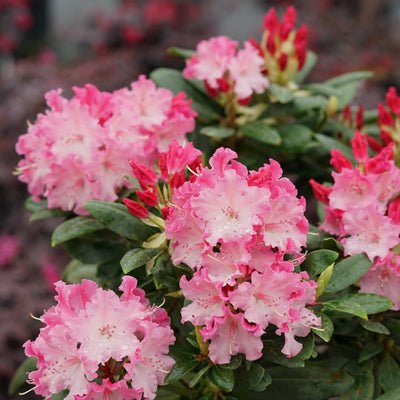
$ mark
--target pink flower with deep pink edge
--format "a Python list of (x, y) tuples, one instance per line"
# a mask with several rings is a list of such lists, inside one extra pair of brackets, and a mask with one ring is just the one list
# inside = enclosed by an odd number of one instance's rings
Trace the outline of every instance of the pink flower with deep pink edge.
[(380, 295), (389, 298), (393, 303), (391, 310), (397, 311), (400, 310), (400, 293), (399, 289), (400, 281), (400, 256), (395, 256), (393, 252), (389, 252), (386, 256), (377, 260), (367, 273), (357, 282), (360, 287), (359, 293), (370, 293)]
[(230, 40), (227, 36), (219, 36), (204, 40), (199, 42), (196, 48), (196, 54), (194, 55), (187, 61), (186, 66), (183, 71), (183, 76), (187, 79), (195, 79), (207, 81), (208, 86), (214, 89), (218, 89), (219, 85), (218, 80), (222, 79), (230, 61), (236, 54), (238, 43), (239, 42)]
[(57, 297), (57, 304), (49, 309), (40, 319), (47, 325), (42, 328), (36, 341), (28, 341), (24, 344), (26, 355), (37, 357), (37, 370), (29, 373), (29, 381), (35, 385), (34, 391), (48, 399), (53, 395), (65, 389), (69, 390), (66, 400), (81, 399), (143, 399), (154, 399), (157, 386), (163, 384), (166, 375), (175, 363), (167, 354), (175, 339), (165, 310), (150, 306), (142, 290), (136, 287), (137, 281), (133, 277), (125, 276), (119, 289), (123, 292), (121, 297), (111, 290), (104, 290), (91, 281), (83, 280), (82, 284), (68, 285), (62, 282), (56, 283)]
[(229, 61), (228, 68), (230, 75), (234, 82), (234, 92), (236, 93), (238, 100), (246, 99), (250, 97), (254, 92), (259, 94), (264, 92), (269, 85), (269, 80), (261, 73), (264, 66), (264, 59), (258, 55), (258, 51), (248, 42), (244, 42), (244, 49), (239, 50), (236, 56)]
[(132, 83), (130, 89), (126, 88), (118, 90), (112, 93), (102, 92), (92, 85), (87, 85), (83, 88), (74, 87), (75, 96), (70, 101), (61, 96), (61, 90), (51, 91), (45, 95), (49, 108), (45, 114), (39, 114), (36, 122), (28, 127), (28, 132), (20, 137), (16, 146), (17, 153), (25, 157), (18, 164), (19, 179), (28, 184), (28, 189), (36, 202), (43, 196), (47, 198), (49, 208), (59, 208), (82, 215), (89, 214), (83, 205), (89, 200), (114, 201), (118, 199), (118, 193), (121, 188), (132, 188), (133, 184), (125, 177), (130, 175), (129, 160), (135, 160), (153, 169), (159, 153), (167, 149), (172, 140), (185, 141), (185, 135), (194, 128), (194, 118), (197, 114), (190, 107), (190, 101), (186, 101), (183, 92), (175, 96), (170, 91), (156, 87), (153, 81), (142, 75), (137, 82)]
[(257, 171), (248, 171), (244, 165), (236, 161), (237, 154), (229, 149), (219, 148), (210, 159), (210, 168), (199, 169), (193, 178), (174, 189), (165, 224), (167, 237), (171, 240), (173, 264), (185, 263), (195, 271), (191, 281), (184, 277), (179, 281), (183, 294), (191, 303), (182, 309), (182, 322), (190, 322), (199, 328), (204, 339), (208, 341), (209, 357), (214, 363), (228, 363), (232, 355), (243, 352), (249, 361), (261, 357), (262, 343), (260, 337), (270, 322), (276, 326), (276, 334), (285, 334), (285, 344), (282, 350), (288, 357), (298, 354), (303, 345), (295, 340), (295, 336), (306, 336), (313, 326), (318, 326), (322, 323), (306, 306), (314, 303), (316, 282), (309, 281), (307, 273), (294, 273), (295, 261), (282, 261), (286, 253), (301, 258), (301, 247), (305, 245), (308, 228), (308, 223), (304, 216), (305, 202), (297, 197), (297, 190), (287, 178), (282, 178), (282, 170), (277, 162), (272, 160)]
[(384, 258), (392, 247), (399, 243), (400, 224), (395, 225), (391, 222), (390, 218), (377, 211), (373, 206), (368, 206), (363, 208), (355, 208), (345, 212), (342, 217), (342, 228), (343, 234), (350, 235), (349, 237), (344, 237), (341, 241), (344, 247), (344, 255), (352, 255), (365, 252), (371, 261), (376, 257)]

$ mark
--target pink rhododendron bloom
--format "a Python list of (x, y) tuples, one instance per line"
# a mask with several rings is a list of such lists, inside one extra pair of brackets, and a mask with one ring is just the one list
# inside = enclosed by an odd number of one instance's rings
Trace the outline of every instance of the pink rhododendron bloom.
[(10, 235), (4, 233), (0, 235), (0, 267), (5, 267), (13, 261), (17, 254), (19, 250), (21, 244), (21, 240), (16, 236)]
[(259, 56), (257, 50), (248, 42), (244, 42), (244, 49), (238, 51), (237, 56), (231, 60), (228, 67), (230, 75), (234, 82), (234, 90), (239, 100), (248, 98), (254, 93), (263, 93), (269, 85), (269, 81), (261, 72), (264, 65), (264, 60)]
[(60, 282), (56, 284), (57, 295), (56, 299), (58, 303), (47, 311), (41, 318), (46, 325), (41, 330), (37, 340), (24, 343), (26, 354), (37, 358), (37, 370), (29, 373), (29, 381), (35, 385), (34, 391), (48, 399), (53, 395), (65, 389), (70, 391), (65, 399), (154, 399), (157, 386), (163, 383), (165, 377), (175, 362), (168, 355), (168, 348), (174, 341), (173, 333), (169, 326), (169, 320), (165, 310), (150, 306), (144, 296), (144, 292), (136, 287), (136, 278), (125, 276), (119, 289), (124, 293), (119, 298), (114, 291), (101, 289), (93, 281), (83, 280), (81, 284), (70, 285)]
[(16, 146), (17, 152), (25, 157), (18, 163), (19, 179), (28, 184), (28, 189), (36, 202), (43, 196), (47, 198), (49, 208), (58, 208), (84, 215), (89, 213), (83, 206), (88, 200), (99, 200), (112, 202), (118, 199), (118, 191), (124, 187), (132, 188), (133, 184), (125, 177), (130, 174), (129, 160), (134, 160), (148, 167), (154, 167), (159, 153), (167, 150), (172, 140), (185, 141), (185, 134), (194, 129), (194, 118), (197, 114), (190, 108), (190, 101), (186, 101), (183, 93), (174, 96), (169, 90), (156, 87), (153, 81), (142, 76), (128, 88), (123, 88), (112, 93), (102, 92), (92, 85), (87, 85), (83, 88), (74, 87), (75, 96), (69, 100), (62, 97), (61, 90), (46, 93), (46, 100), (50, 109), (44, 114), (39, 114), (36, 122), (28, 127), (28, 132), (20, 137)]
[(395, 256), (392, 252), (388, 252), (386, 256), (376, 261), (369, 271), (357, 282), (360, 287), (360, 293), (370, 293), (380, 295), (389, 298), (393, 303), (392, 310), (396, 311), (400, 310), (400, 293), (399, 289), (400, 281), (400, 256)]
[(196, 54), (189, 59), (185, 68), (183, 71), (183, 76), (187, 79), (192, 79), (205, 80), (211, 88), (218, 89), (218, 80), (222, 78), (228, 66), (228, 64), (236, 54), (238, 43), (239, 42), (230, 40), (227, 36), (218, 36), (208, 40), (203, 40), (199, 42), (196, 48)]
[(277, 335), (284, 333), (286, 343), (282, 351), (289, 357), (296, 356), (303, 346), (295, 340), (295, 336), (306, 336), (313, 327), (322, 323), (306, 306), (314, 303), (316, 283), (308, 280), (308, 274), (294, 272), (295, 262), (282, 260), (286, 254), (301, 256), (301, 248), (305, 245), (308, 228), (308, 223), (304, 216), (305, 202), (303, 198), (298, 198), (294, 185), (286, 178), (282, 178), (282, 170), (277, 162), (272, 160), (257, 171), (248, 171), (244, 165), (236, 161), (236, 152), (220, 147), (210, 159), (210, 168), (199, 169), (193, 179), (174, 189), (165, 224), (166, 234), (172, 244), (172, 260), (174, 264), (185, 263), (196, 272), (190, 281), (184, 276), (180, 282), (183, 295), (192, 302), (182, 309), (182, 322), (189, 322), (199, 327), (203, 338), (209, 341), (209, 358), (216, 363), (228, 363), (232, 355), (243, 352), (249, 361), (261, 357), (262, 343), (260, 337), (270, 323), (275, 325)]

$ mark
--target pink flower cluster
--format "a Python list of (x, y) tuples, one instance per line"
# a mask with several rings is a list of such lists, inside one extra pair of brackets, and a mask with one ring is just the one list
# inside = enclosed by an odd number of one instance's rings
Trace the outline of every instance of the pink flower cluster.
[(37, 369), (29, 374), (29, 379), (35, 386), (34, 391), (48, 399), (55, 394), (67, 388), (69, 392), (65, 400), (89, 399), (94, 400), (118, 398), (122, 400), (143, 399), (154, 399), (157, 386), (163, 383), (165, 376), (174, 364), (174, 360), (166, 355), (175, 339), (169, 324), (169, 318), (165, 310), (150, 306), (142, 290), (136, 287), (136, 278), (125, 276), (120, 287), (123, 295), (119, 298), (114, 291), (100, 289), (94, 281), (83, 280), (81, 284), (68, 285), (60, 281), (56, 285), (58, 303), (42, 315), (41, 319), (45, 324), (35, 342), (27, 341), (24, 345), (26, 354), (37, 358)]
[(276, 325), (278, 335), (285, 334), (285, 343), (282, 352), (288, 356), (296, 356), (303, 346), (295, 340), (295, 336), (307, 336), (312, 326), (320, 326), (320, 321), (307, 306), (315, 301), (315, 282), (309, 280), (306, 272), (294, 272), (295, 261), (284, 261), (284, 257), (290, 254), (301, 258), (301, 247), (305, 245), (308, 228), (308, 223), (304, 216), (305, 201), (296, 197), (297, 192), (293, 184), (286, 178), (281, 177), (282, 171), (278, 163), (272, 160), (257, 171), (248, 172), (246, 167), (234, 159), (238, 156), (231, 150), (220, 147), (210, 159), (211, 168), (197, 169), (195, 176), (174, 190), (165, 226), (166, 234), (172, 243), (172, 259), (175, 264), (185, 263), (195, 271), (193, 278), (189, 281), (184, 276), (180, 283), (184, 296), (193, 302), (182, 310), (182, 321), (201, 327), (200, 332), (205, 340), (209, 340), (209, 357), (215, 363), (228, 363), (232, 355), (243, 352), (249, 361), (261, 357), (263, 345), (260, 337), (270, 323)]
[(206, 40), (200, 41), (197, 46), (196, 52), (187, 62), (182, 75), (187, 79), (194, 79), (203, 80), (208, 91), (212, 96), (216, 97), (220, 92), (225, 93), (233, 93), (241, 104), (245, 104), (249, 102), (253, 93), (263, 93), (269, 85), (269, 80), (263, 75), (264, 61), (260, 56), (257, 49), (252, 46), (249, 42), (244, 42), (244, 49), (238, 50), (238, 42), (231, 40), (225, 36), (219, 36)]
[(354, 155), (358, 164), (354, 168), (349, 160), (338, 150), (333, 149), (331, 163), (338, 172), (332, 172), (334, 183), (332, 187), (326, 187), (310, 180), (316, 197), (325, 204), (326, 217), (320, 228), (336, 236), (343, 245), (345, 256), (365, 253), (371, 261), (375, 261), (374, 265), (359, 282), (362, 292), (366, 292), (384, 295), (390, 298), (395, 304), (393, 309), (400, 310), (400, 296), (394, 288), (400, 284), (400, 264), (398, 254), (394, 252), (394, 247), (399, 244), (400, 224), (400, 197), (396, 197), (400, 189), (400, 170), (393, 161), (393, 144), (386, 146), (375, 156), (370, 158), (368, 154), (368, 143), (365, 136), (357, 130), (351, 143)]
[(193, 130), (196, 113), (190, 109), (190, 101), (185, 101), (184, 92), (175, 96), (168, 90), (156, 87), (153, 81), (141, 75), (138, 81), (132, 83), (130, 89), (124, 88), (117, 90), (112, 93), (102, 92), (92, 85), (87, 85), (83, 88), (74, 87), (75, 95), (70, 101), (61, 96), (61, 90), (48, 92), (45, 97), (50, 108), (45, 114), (39, 114), (36, 123), (29, 126), (28, 132), (20, 137), (16, 146), (17, 152), (25, 157), (18, 163), (19, 179), (28, 184), (28, 189), (36, 201), (42, 195), (48, 199), (48, 208), (60, 208), (64, 210), (72, 210), (79, 215), (88, 214), (82, 204), (90, 200), (116, 201), (119, 188), (133, 186), (126, 177), (130, 172), (129, 160), (133, 159), (149, 166), (154, 165), (159, 153), (166, 150), (173, 139), (184, 140), (185, 134)]

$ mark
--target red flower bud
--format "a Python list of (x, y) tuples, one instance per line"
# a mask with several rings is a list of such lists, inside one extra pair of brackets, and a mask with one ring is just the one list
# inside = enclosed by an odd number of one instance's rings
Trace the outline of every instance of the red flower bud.
[(264, 15), (263, 22), (263, 30), (268, 32), (273, 33), (277, 32), (279, 28), (279, 21), (275, 8), (271, 8), (265, 16)]
[(153, 186), (157, 183), (158, 179), (157, 175), (156, 174), (152, 169), (137, 162), (133, 160), (130, 161), (130, 166), (132, 167), (133, 173), (137, 179), (138, 179), (139, 183), (143, 189), (147, 188), (147, 186)]
[(345, 168), (352, 169), (352, 165), (350, 161), (339, 151), (341, 150), (332, 149), (331, 152), (331, 159), (330, 164), (339, 172), (341, 172), (343, 168)]
[(280, 70), (283, 71), (285, 70), (288, 62), (288, 58), (287, 54), (283, 53), (282, 53), (278, 61)]
[(359, 130), (356, 130), (355, 134), (351, 142), (353, 153), (357, 162), (364, 162), (368, 160), (368, 144), (366, 139), (364, 135), (359, 132)]
[(142, 191), (137, 191), (136, 193), (140, 201), (146, 204), (151, 207), (155, 207), (158, 203), (158, 199), (157, 192), (155, 187), (150, 187), (152, 188)]
[(399, 116), (400, 116), (400, 99), (398, 95), (395, 87), (390, 87), (386, 95), (386, 102), (392, 112)]
[(320, 184), (313, 179), (312, 178), (309, 182), (312, 187), (316, 199), (327, 205), (329, 204), (329, 194), (332, 192), (333, 188), (328, 188)]
[(148, 209), (139, 203), (130, 199), (124, 197), (123, 202), (127, 207), (129, 212), (129, 213), (139, 218), (147, 218), (150, 214)]

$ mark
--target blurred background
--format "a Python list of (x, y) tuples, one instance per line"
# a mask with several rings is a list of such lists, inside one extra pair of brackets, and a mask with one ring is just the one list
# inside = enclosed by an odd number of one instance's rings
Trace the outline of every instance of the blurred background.
[[(400, 2), (393, 0), (297, 0), (290, 1), (239, 0), (0, 0), (0, 399), (18, 399), (22, 396), (7, 396), (7, 386), (17, 367), (25, 358), (21, 345), (28, 339), (36, 336), (41, 325), (29, 315), (39, 316), (53, 304), (53, 282), (59, 279), (60, 273), (69, 260), (60, 247), (50, 248), (50, 236), (58, 221), (43, 221), (29, 222), (29, 215), (22, 206), (28, 195), (25, 184), (20, 183), (12, 173), (19, 159), (14, 149), (18, 136), (25, 133), (27, 121), (34, 121), (37, 113), (45, 111), (44, 92), (61, 87), (66, 98), (72, 95), (71, 87), (92, 83), (102, 90), (111, 91), (128, 85), (140, 75), (160, 66), (183, 68), (183, 60), (167, 55), (166, 50), (171, 46), (194, 48), (199, 41), (222, 33), (242, 42), (252, 36), (259, 40), (262, 33), (262, 17), (273, 5), (281, 16), (289, 5), (294, 5), (298, 12), (298, 26), (307, 23), (309, 48), (320, 57), (309, 81), (320, 82), (341, 73), (358, 70), (372, 70), (375, 77), (361, 86), (357, 102), (367, 108), (375, 108), (378, 102), (382, 102), (389, 85), (400, 87)], [(39, 398), (30, 392), (22, 398), (27, 400)]]

